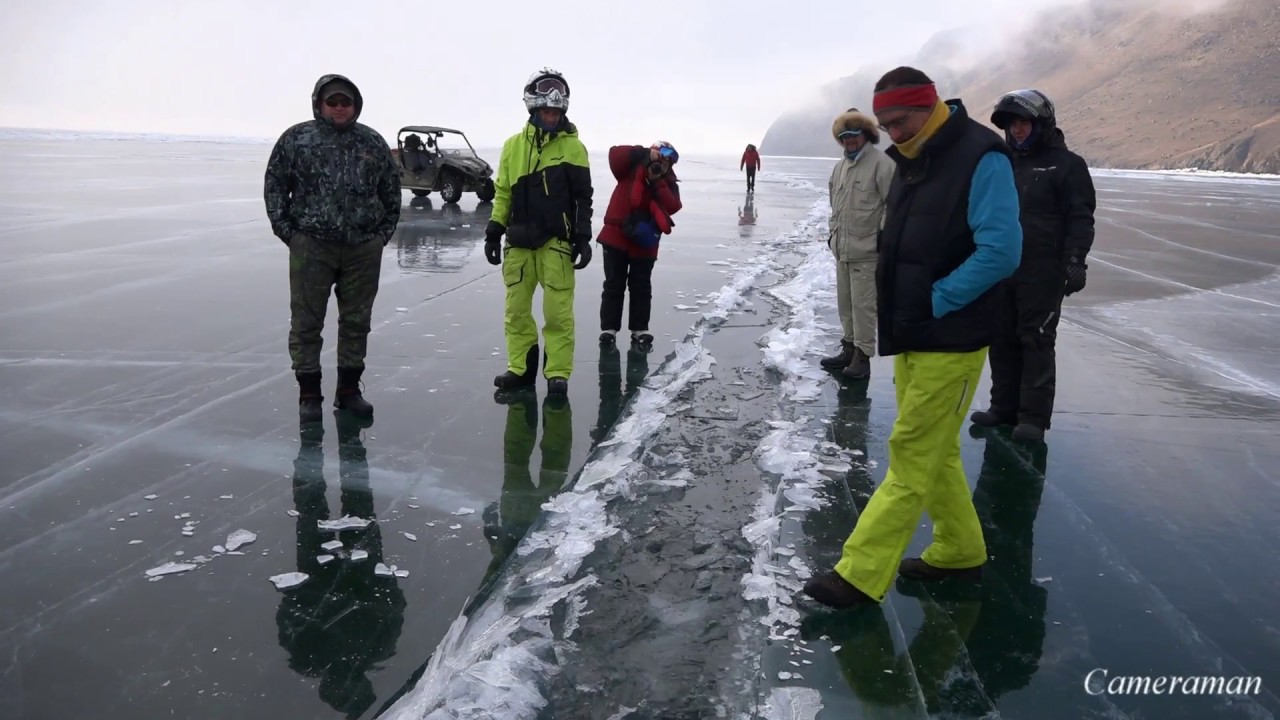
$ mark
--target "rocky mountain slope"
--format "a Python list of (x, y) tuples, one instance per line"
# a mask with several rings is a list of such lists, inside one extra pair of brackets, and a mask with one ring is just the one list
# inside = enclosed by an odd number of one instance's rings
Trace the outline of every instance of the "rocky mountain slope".
[[(944, 96), (963, 98), (975, 118), (986, 122), (992, 104), (1004, 90), (1036, 86), (1055, 100), (1069, 145), (1096, 167), (1139, 168), (1193, 168), (1245, 172), (1280, 173), (1280, 3), (1276, 0), (1230, 0), (1210, 10), (1186, 11), (1151, 0), (1095, 0), (1044, 12), (1037, 20), (1036, 41), (988, 55), (980, 62), (972, 62), (975, 35), (963, 30), (939, 34), (904, 63), (918, 66), (937, 81)], [(763, 154), (837, 156), (838, 149), (829, 135), (831, 119), (850, 105), (869, 110), (874, 80), (896, 63), (863, 68), (820, 89), (821, 100), (800, 111), (777, 118), (760, 144)]]

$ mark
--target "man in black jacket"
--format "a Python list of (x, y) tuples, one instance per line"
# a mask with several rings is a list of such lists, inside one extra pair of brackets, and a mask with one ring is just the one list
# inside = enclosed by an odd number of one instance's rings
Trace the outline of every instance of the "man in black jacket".
[(1055, 347), (1056, 333), (1063, 297), (1085, 288), (1086, 258), (1094, 240), (1095, 189), (1085, 160), (1067, 148), (1062, 131), (1056, 125), (1054, 105), (1044, 93), (1036, 90), (1018, 90), (1004, 95), (996, 105), (990, 122), (1003, 130), (1013, 154), (1015, 177), (1019, 195), (1024, 242), (1019, 269), (1009, 283), (1008, 325), (1003, 336), (990, 347), (990, 359), (992, 378), (991, 402), (988, 410), (975, 412), (970, 420), (982, 426), (1014, 425), (1013, 438), (1020, 441), (1039, 442), (1050, 425), (1056, 386)]

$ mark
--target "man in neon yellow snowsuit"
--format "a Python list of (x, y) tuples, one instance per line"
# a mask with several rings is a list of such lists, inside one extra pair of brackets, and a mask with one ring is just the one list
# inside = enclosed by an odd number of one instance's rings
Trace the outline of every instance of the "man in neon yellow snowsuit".
[[(1000, 329), (1002, 281), (1018, 268), (1022, 244), (1018, 198), (1009, 151), (999, 135), (968, 117), (960, 99), (939, 100), (934, 83), (917, 68), (899, 67), (883, 76), (874, 88), (874, 114), (895, 145), (886, 152), (898, 167), (889, 191), (877, 265), (879, 354), (893, 357), (898, 415), (889, 439), (889, 467), (846, 542), (836, 569), (813, 577), (803, 590), (822, 604), (841, 608), (882, 601), (896, 575), (926, 581), (954, 577), (977, 580), (988, 555), (961, 460), (959, 435), (991, 344)], [(924, 511), (934, 522), (933, 541), (919, 558), (901, 559)]]
[[(506, 372), (493, 381), (500, 391), (514, 390), (535, 385), (538, 365), (538, 332), (531, 310), (535, 288), (543, 287), (545, 361), (544, 366), (548, 396), (565, 396), (573, 365), (575, 271), (584, 268), (591, 259), (592, 186), (586, 150), (566, 114), (569, 102), (569, 87), (562, 74), (546, 67), (531, 76), (523, 92), (530, 119), (522, 131), (506, 140), (500, 158), (493, 209), (486, 230), (485, 254), (489, 263), (501, 266), (506, 291), (504, 327), (508, 359)], [(505, 252), (500, 242), (506, 234)]]

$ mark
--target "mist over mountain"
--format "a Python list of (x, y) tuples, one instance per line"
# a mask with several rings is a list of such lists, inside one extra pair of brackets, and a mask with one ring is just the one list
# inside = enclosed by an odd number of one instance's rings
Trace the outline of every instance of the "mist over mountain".
[(1245, 172), (1280, 173), (1280, 58), (1280, 1), (1256, 0), (1157, 2), (1151, 0), (1094, 0), (1040, 11), (1014, 29), (962, 28), (939, 33), (912, 55), (864, 64), (853, 72), (817, 88), (812, 103), (776, 118), (761, 143), (761, 152), (772, 155), (839, 156), (839, 149), (829, 133), (833, 118), (851, 106), (870, 112), (873, 83), (886, 71), (902, 63), (920, 67), (938, 83), (940, 95), (962, 98), (975, 119), (987, 123), (993, 103), (1007, 90), (1028, 87), (1040, 88), (1054, 100), (1069, 146), (1095, 167), (1136, 168), (1193, 168)]

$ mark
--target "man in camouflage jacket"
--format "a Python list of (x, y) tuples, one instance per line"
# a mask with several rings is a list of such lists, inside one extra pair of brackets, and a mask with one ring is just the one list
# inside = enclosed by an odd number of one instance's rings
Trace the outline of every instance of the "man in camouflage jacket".
[(363, 398), (360, 388), (373, 306), (379, 283), (382, 250), (394, 233), (402, 204), (399, 174), (387, 142), (374, 130), (357, 122), (363, 103), (359, 89), (346, 77), (331, 74), (319, 78), (311, 96), (314, 119), (294, 125), (282, 134), (271, 153), (266, 172), (264, 194), (266, 209), (274, 233), (290, 248), (291, 327), (288, 345), (300, 391), (300, 420), (305, 423), (321, 420), (321, 338), (331, 287), (336, 295), (339, 315), (337, 347), (337, 385), (334, 406), (365, 420), (372, 417), (373, 407)]

